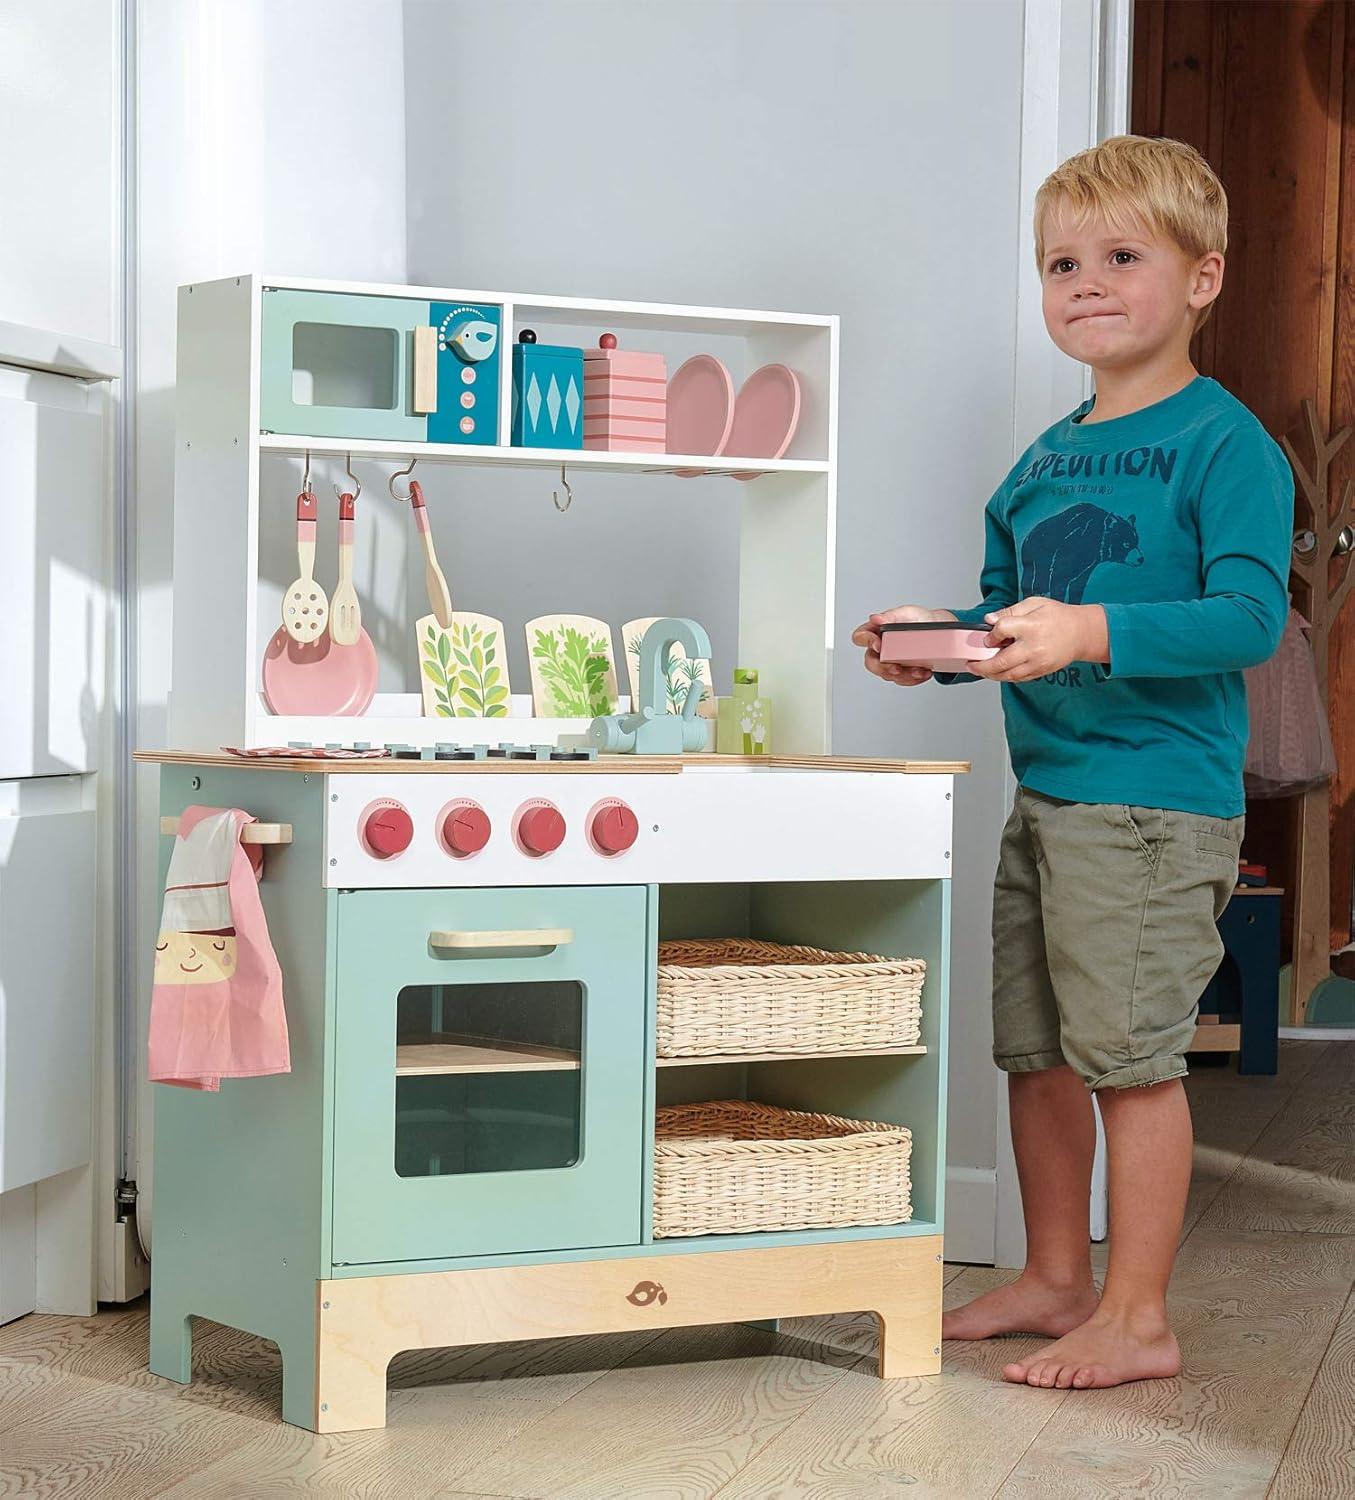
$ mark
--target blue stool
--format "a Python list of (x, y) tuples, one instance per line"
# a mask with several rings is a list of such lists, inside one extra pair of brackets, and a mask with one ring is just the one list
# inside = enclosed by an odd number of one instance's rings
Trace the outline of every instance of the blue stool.
[(1200, 1011), (1240, 1021), (1240, 1046), (1238, 1068), (1240, 1074), (1274, 1074), (1278, 1071), (1279, 973), (1281, 965), (1281, 923), (1283, 891), (1275, 887), (1239, 887), (1217, 924), (1226, 950), (1224, 958), (1201, 998)]

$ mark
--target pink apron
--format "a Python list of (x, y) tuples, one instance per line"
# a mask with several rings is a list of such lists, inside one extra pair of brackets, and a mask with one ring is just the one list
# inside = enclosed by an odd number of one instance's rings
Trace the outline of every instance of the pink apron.
[(268, 1075), (291, 1070), (280, 970), (268, 933), (258, 888), (263, 849), (241, 843), (241, 828), (255, 819), (243, 811), (192, 806), (183, 811), (167, 876), (164, 906), (157, 943), (149, 1035), (149, 1080), (215, 1092), (222, 1078)]

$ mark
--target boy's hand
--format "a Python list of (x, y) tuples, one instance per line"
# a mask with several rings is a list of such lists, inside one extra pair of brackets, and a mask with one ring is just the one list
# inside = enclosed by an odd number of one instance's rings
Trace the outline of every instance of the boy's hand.
[(1109, 661), (1108, 628), (1104, 610), (1098, 605), (1070, 605), (1046, 598), (1032, 597), (985, 617), (990, 627), (989, 643), (1001, 648), (998, 655), (987, 661), (971, 663), (969, 670), (979, 677), (1011, 683), (1027, 682), (1048, 675), (1076, 661), (1105, 662)]
[(880, 625), (887, 624), (954, 620), (955, 616), (949, 611), (913, 605), (902, 605), (886, 611), (875, 613), (853, 631), (852, 641), (865, 649), (864, 664), (867, 670), (883, 680), (903, 686), (918, 685), (930, 679), (933, 675), (929, 669), (893, 663), (885, 663), (880, 660)]

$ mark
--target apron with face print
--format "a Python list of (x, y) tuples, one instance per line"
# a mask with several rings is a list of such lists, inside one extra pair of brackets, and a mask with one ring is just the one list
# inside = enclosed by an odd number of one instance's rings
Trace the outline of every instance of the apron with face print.
[(193, 807), (183, 811), (169, 867), (156, 953), (150, 1020), (148, 1077), (153, 1081), (215, 1092), (223, 1077), (260, 1076), (290, 1071), (289, 1045), (280, 967), (271, 944), (258, 889), (263, 849), (241, 843), (241, 829), (254, 820), (242, 810)]

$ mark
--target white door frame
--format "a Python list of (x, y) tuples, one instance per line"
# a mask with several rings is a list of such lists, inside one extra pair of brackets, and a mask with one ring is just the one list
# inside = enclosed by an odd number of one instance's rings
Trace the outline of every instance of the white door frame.
[[(1026, 246), (1034, 198), (1040, 183), (1058, 163), (1095, 142), (1128, 129), (1133, 0), (1026, 0), (1024, 15), (1023, 94), (1020, 171), (1021, 244)], [(1018, 279), (1012, 446), (1014, 460), (1037, 434), (1077, 405), (1090, 391), (1089, 373), (1063, 356), (1050, 341), (1043, 324), (1040, 278), (1031, 253), (1021, 256)], [(1008, 1119), (1006, 1075), (997, 1074), (997, 1132), (994, 1264), (1017, 1268), (1025, 1263), (1025, 1235)], [(1093, 1177), (1092, 1218), (1103, 1237), (1105, 1193), (1104, 1154), (1098, 1129), (1098, 1151)], [(1008, 792), (1014, 794), (1015, 782), (1008, 776)]]

